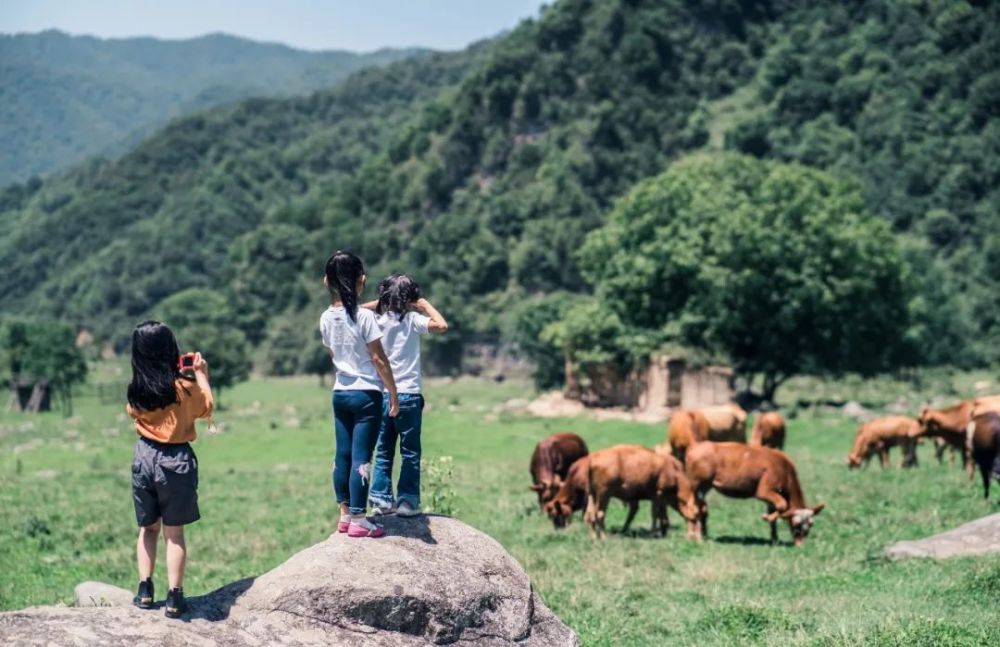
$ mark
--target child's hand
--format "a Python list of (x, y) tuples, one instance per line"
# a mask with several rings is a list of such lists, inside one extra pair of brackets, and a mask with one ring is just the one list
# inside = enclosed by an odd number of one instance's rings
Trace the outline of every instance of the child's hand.
[(428, 305), (428, 301), (422, 297), (414, 302), (414, 306), (418, 311), (425, 312)]
[(206, 359), (202, 356), (200, 352), (196, 352), (194, 358), (192, 368), (196, 372), (204, 373), (207, 377), (208, 373), (208, 363)]
[(390, 408), (388, 414), (390, 418), (396, 418), (398, 414), (399, 409), (398, 402), (398, 398), (394, 397), (390, 397)]

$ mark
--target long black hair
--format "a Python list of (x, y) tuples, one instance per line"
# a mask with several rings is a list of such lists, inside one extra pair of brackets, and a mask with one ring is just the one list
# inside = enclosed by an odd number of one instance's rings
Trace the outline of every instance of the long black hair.
[(411, 305), (421, 298), (420, 288), (416, 281), (410, 276), (405, 274), (393, 274), (382, 280), (378, 287), (378, 303), (375, 310), (379, 314), (391, 311), (401, 317), (409, 311)]
[(127, 401), (133, 408), (146, 411), (151, 411), (169, 406), (179, 401), (175, 381), (182, 376), (179, 369), (179, 349), (175, 336), (168, 326), (158, 321), (146, 320), (137, 325), (132, 334), (132, 378), (127, 390)]
[(336, 293), (339, 297), (352, 321), (356, 321), (358, 302), (357, 285), (358, 281), (365, 273), (363, 262), (357, 255), (347, 251), (338, 251), (326, 262), (325, 273), (327, 285), (332, 295)]

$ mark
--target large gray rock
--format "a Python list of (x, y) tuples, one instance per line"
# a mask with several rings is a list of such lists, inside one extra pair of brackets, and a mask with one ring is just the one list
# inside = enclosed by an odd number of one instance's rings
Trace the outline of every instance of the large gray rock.
[(358, 645), (409, 645), (461, 643), (480, 645), (578, 645), (577, 636), (545, 607), (517, 562), (493, 539), (459, 521), (445, 517), (428, 516), (411, 519), (387, 518), (384, 523), (390, 536), (380, 539), (350, 539), (340, 534), (299, 553), (265, 575), (236, 582), (207, 595), (190, 599), (191, 608), (183, 622), (164, 618), (162, 610), (143, 611), (130, 606), (91, 608), (40, 607), (0, 614), (0, 644), (55, 645), (71, 644), (144, 645)]
[(962, 525), (954, 529), (921, 540), (899, 541), (886, 549), (886, 555), (893, 559), (900, 559), (918, 557), (939, 559), (943, 558), (1000, 552), (1000, 513), (996, 513)]

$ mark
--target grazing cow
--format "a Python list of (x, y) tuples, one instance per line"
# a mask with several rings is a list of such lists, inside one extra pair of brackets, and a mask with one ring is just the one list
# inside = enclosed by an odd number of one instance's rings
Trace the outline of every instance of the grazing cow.
[(708, 419), (699, 411), (678, 409), (674, 411), (670, 417), (667, 440), (674, 456), (683, 463), (688, 447), (707, 438), (709, 427)]
[(946, 408), (935, 410), (925, 406), (919, 419), (921, 427), (921, 435), (939, 438), (961, 454), (963, 468), (971, 479), (973, 475), (973, 468), (968, 441), (968, 428), (972, 420), (971, 414), (975, 403), (971, 400), (965, 400)]
[(848, 468), (857, 468), (868, 462), (873, 455), (878, 454), (881, 467), (886, 468), (889, 464), (889, 448), (899, 445), (903, 454), (901, 467), (917, 467), (916, 443), (921, 433), (920, 423), (916, 419), (905, 416), (889, 416), (876, 419), (863, 424), (858, 427), (854, 444), (848, 456)]
[(532, 485), (528, 487), (537, 494), (540, 507), (555, 495), (566, 476), (571, 465), (580, 458), (588, 454), (588, 449), (583, 439), (576, 434), (564, 432), (553, 434), (539, 442), (534, 450), (529, 467), (532, 479)]
[(747, 414), (742, 408), (735, 404), (729, 404), (702, 408), (698, 410), (705, 418), (708, 424), (708, 433), (702, 439), (718, 442), (746, 442), (746, 422)]
[(785, 421), (783, 417), (780, 413), (774, 411), (760, 413), (756, 418), (752, 430), (750, 444), (753, 445), (771, 447), (777, 449), (783, 449), (785, 438)]
[(588, 495), (585, 518), (590, 526), (590, 536), (602, 538), (606, 536), (605, 519), (607, 507), (611, 496), (620, 499), (629, 507), (627, 518), (622, 529), (623, 533), (627, 531), (637, 511), (640, 500), (650, 500), (652, 505), (652, 530), (666, 536), (668, 527), (667, 504), (672, 505), (688, 522), (693, 522), (697, 513), (692, 490), (679, 461), (671, 456), (664, 456), (640, 445), (618, 445), (595, 452), (588, 457), (589, 467)]
[(972, 459), (979, 468), (981, 475), (984, 491), (984, 498), (988, 498), (991, 478), (991, 474), (995, 474), (1000, 479), (1000, 413), (990, 411), (976, 416), (973, 421), (972, 445), (971, 450)]
[(705, 499), (709, 490), (714, 488), (726, 496), (737, 498), (756, 498), (766, 503), (768, 511), (762, 518), (771, 524), (771, 544), (777, 544), (777, 519), (787, 519), (796, 546), (801, 545), (809, 534), (815, 516), (821, 512), (825, 504), (809, 507), (806, 503), (793, 462), (781, 451), (765, 447), (731, 443), (703, 442), (689, 450), (686, 471), (694, 491), (698, 509), (698, 519), (694, 527), (694, 535), (700, 539), (707, 536), (707, 507)]
[(573, 463), (555, 495), (544, 504), (544, 510), (552, 521), (556, 529), (564, 528), (569, 525), (574, 511), (583, 510), (586, 504), (589, 479), (589, 456), (584, 456)]

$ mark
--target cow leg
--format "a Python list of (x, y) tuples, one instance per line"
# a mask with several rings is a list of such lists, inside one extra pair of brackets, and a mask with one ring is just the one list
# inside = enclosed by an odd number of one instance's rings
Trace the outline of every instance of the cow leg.
[(938, 438), (934, 438), (934, 450), (935, 456), (939, 465), (943, 465), (944, 461), (944, 453), (946, 449), (945, 443), (939, 442)]
[(979, 464), (984, 490), (984, 499), (989, 499), (989, 493), (991, 473), (991, 466), (988, 461), (984, 461)]
[(591, 495), (593, 508), (593, 522), (591, 526), (592, 530), (591, 536), (600, 539), (606, 538), (606, 525), (605, 527), (606, 512), (610, 497), (607, 489), (599, 489)]
[[(785, 512), (788, 508), (787, 500), (783, 497), (771, 483), (769, 478), (765, 475), (761, 480), (758, 486), (756, 497), (768, 504), (768, 513), (772, 514), (776, 512), (780, 514)], [(777, 519), (769, 520), (771, 527), (771, 539), (772, 545), (776, 545), (778, 540), (777, 533)]]
[(586, 511), (584, 515), (584, 519), (588, 526), (590, 537), (593, 539), (597, 537), (596, 529), (597, 523), (597, 505), (595, 493), (592, 491), (588, 491)]
[(652, 515), (652, 528), (654, 536), (657, 533), (664, 538), (667, 534), (669, 525), (667, 514), (667, 502), (662, 498), (653, 498), (651, 507)]
[[(777, 519), (770, 521), (771, 539), (771, 545), (773, 546), (778, 544)], [(775, 512), (774, 506), (768, 504), (768, 514)]]
[(701, 486), (697, 488), (695, 494), (698, 511), (698, 517), (695, 528), (696, 532), (696, 538), (700, 541), (708, 538), (707, 523), (708, 514), (706, 498), (711, 485)]
[(972, 481), (974, 477), (974, 463), (971, 457), (971, 452), (968, 447), (963, 447), (963, 466), (968, 476), (968, 480)]
[(631, 501), (627, 503), (629, 508), (626, 520), (622, 528), (621, 532), (623, 535), (627, 533), (635, 516), (637, 513), (639, 505), (638, 501)]
[(883, 470), (889, 466), (889, 456), (888, 449), (884, 447), (880, 447), (878, 451), (880, 466)]

